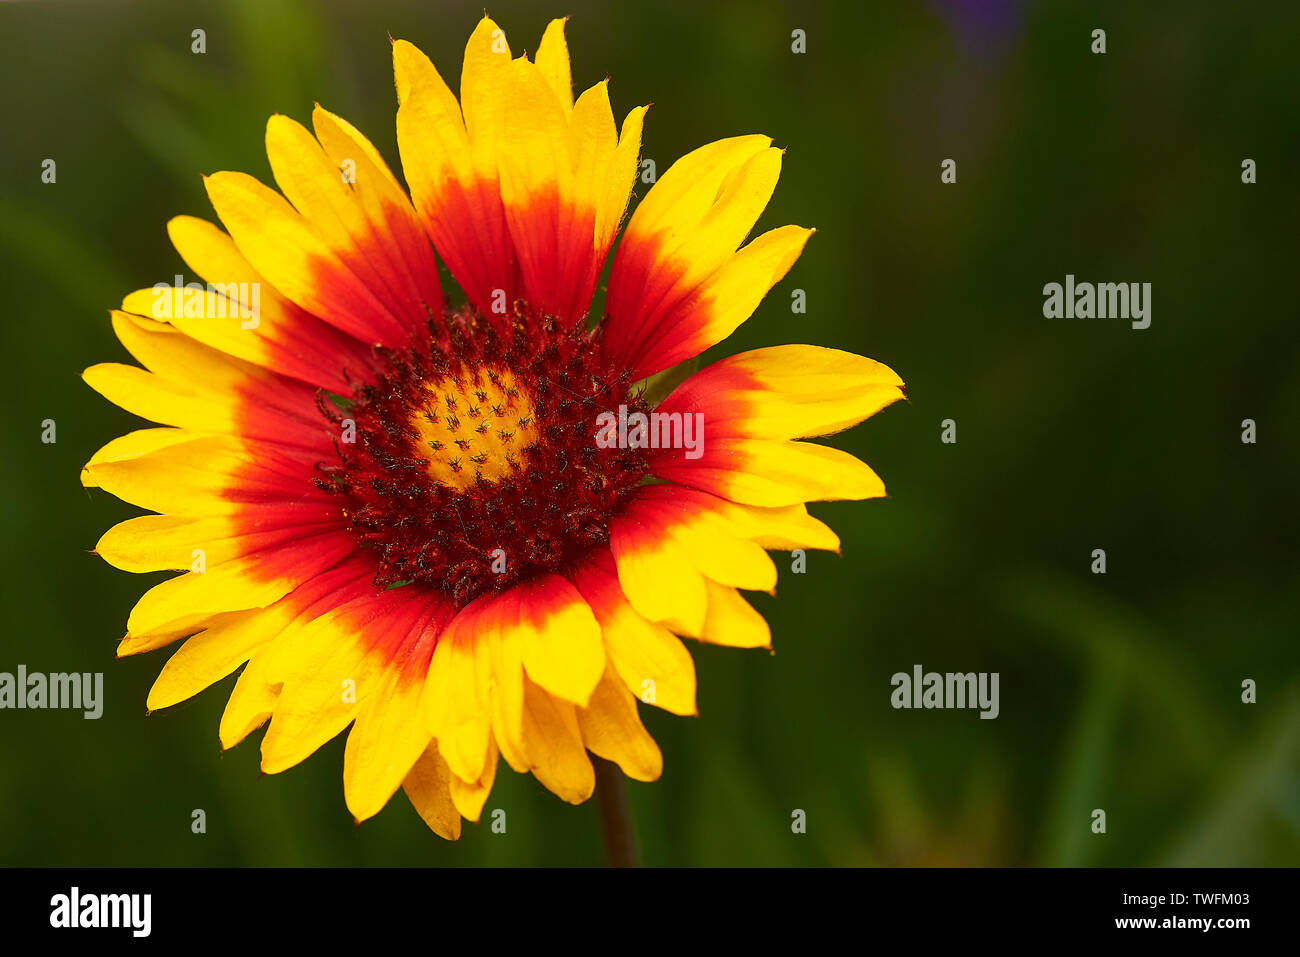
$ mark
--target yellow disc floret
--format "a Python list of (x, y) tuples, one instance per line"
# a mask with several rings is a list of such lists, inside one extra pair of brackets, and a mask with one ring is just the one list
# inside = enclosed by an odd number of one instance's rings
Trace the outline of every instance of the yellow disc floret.
[(505, 368), (480, 367), (473, 369), (463, 368), (456, 373), (425, 383), (426, 398), (414, 421), (421, 448), (429, 459), (428, 472), (435, 481), (458, 490), (466, 490), (480, 480), (498, 482), (525, 466), (529, 448), (538, 440), (538, 430), (532, 402), (511, 371)]

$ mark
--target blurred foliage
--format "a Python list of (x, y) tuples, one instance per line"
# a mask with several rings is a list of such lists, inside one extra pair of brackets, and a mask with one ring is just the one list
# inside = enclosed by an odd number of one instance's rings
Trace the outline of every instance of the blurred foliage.
[[(679, 154), (718, 136), (764, 130), (788, 149), (781, 185), (760, 227), (798, 221), (820, 230), (798, 265), (739, 332), (704, 358), (791, 340), (833, 345), (885, 360), (908, 381), (910, 400), (831, 441), (868, 459), (890, 484), (889, 500), (815, 507), (843, 536), (843, 556), (811, 554), (806, 575), (782, 574), (780, 601), (755, 599), (772, 624), (776, 655), (698, 647), (700, 718), (645, 715), (666, 756), (661, 782), (629, 785), (644, 861), (657, 865), (1295, 864), (1300, 852), (1300, 659), (1296, 651), (1300, 392), (1294, 290), (1300, 98), (1295, 72), (1296, 4), (939, 2), (892, 4), (742, 2), (618, 5), (569, 0), (561, 7), (503, 1), (490, 9), (518, 48), (533, 49), (549, 16), (565, 14), (579, 87), (610, 75), (616, 112), (653, 100), (643, 150), (662, 170)], [(139, 424), (77, 381), (85, 365), (124, 357), (105, 316), (124, 294), (180, 270), (163, 225), (175, 213), (210, 214), (198, 174), (233, 167), (269, 180), (261, 127), (272, 111), (307, 120), (314, 99), (350, 118), (397, 165), (388, 34), (420, 44), (452, 83), (481, 5), (464, 2), (161, 2), (0, 3), (0, 248), (10, 405), (3, 419), (4, 634), (0, 670), (106, 671), (106, 714), (90, 723), (74, 712), (0, 711), (0, 863), (88, 865), (590, 864), (600, 859), (594, 804), (569, 808), (530, 779), (502, 770), (488, 806), (508, 809), (507, 836), (472, 827), (456, 846), (432, 837), (400, 795), (374, 820), (354, 829), (341, 798), (342, 739), (283, 776), (260, 777), (256, 738), (221, 756), (215, 728), (233, 678), (170, 712), (145, 716), (144, 697), (167, 652), (114, 663), (114, 646), (133, 601), (156, 578), (118, 573), (87, 553), (103, 529), (134, 510), (77, 484), (78, 467), (105, 441)], [(1070, 272), (1084, 280), (1153, 282), (1153, 326), (1043, 320), (1041, 286)], [(891, 710), (889, 677), (913, 666), (1001, 673), (1001, 713)], [(939, 184), (939, 162), (958, 159), (958, 185)], [(808, 290), (808, 315), (790, 315), (790, 290)], [(1108, 575), (1088, 573), (1094, 547), (1108, 550)], [(1259, 444), (1240, 444), (1242, 418), (1258, 421)], [(1240, 184), (1242, 158), (1258, 161), (1258, 185)], [(958, 445), (938, 442), (944, 417), (957, 419)], [(208, 834), (190, 834), (191, 809), (207, 810)], [(1104, 57), (1088, 52), (1093, 27), (1109, 34)], [(1107, 835), (1089, 832), (1091, 809), (1107, 810)], [(40, 162), (57, 159), (57, 185), (40, 183)], [(1240, 683), (1259, 682), (1258, 704), (1241, 704)], [(192, 29), (207, 30), (207, 54), (190, 53)], [(45, 418), (57, 420), (58, 444), (38, 440)], [(792, 29), (807, 31), (808, 53), (791, 54)], [(807, 811), (808, 834), (791, 834), (792, 810)]]

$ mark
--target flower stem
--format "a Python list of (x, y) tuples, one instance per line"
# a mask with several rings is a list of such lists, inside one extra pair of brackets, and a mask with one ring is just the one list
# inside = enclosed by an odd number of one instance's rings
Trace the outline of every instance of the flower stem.
[(606, 862), (609, 867), (637, 867), (637, 860), (632, 821), (627, 799), (623, 774), (616, 764), (591, 754), (596, 781), (595, 792), (599, 809), (602, 834), (606, 855)]

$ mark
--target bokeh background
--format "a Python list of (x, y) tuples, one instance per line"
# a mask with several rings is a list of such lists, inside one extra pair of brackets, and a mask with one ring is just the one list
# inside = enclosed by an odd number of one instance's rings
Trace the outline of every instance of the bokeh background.
[[(549, 17), (565, 14), (578, 87), (610, 77), (616, 114), (652, 100), (643, 149), (659, 166), (711, 138), (761, 130), (788, 148), (781, 185), (759, 228), (793, 222), (819, 227), (800, 263), (717, 354), (790, 341), (839, 346), (886, 361), (908, 381), (910, 399), (832, 441), (872, 462), (890, 486), (888, 500), (814, 506), (843, 536), (843, 557), (811, 552), (806, 575), (782, 574), (779, 599), (754, 599), (773, 625), (775, 655), (697, 646), (700, 716), (691, 720), (642, 709), (666, 756), (662, 781), (628, 784), (643, 862), (655, 865), (1282, 865), (1300, 862), (1300, 676), (1296, 233), (1300, 95), (1295, 69), (1300, 10), (1295, 4), (1013, 2), (529, 4), (499, 0), (489, 8), (517, 49), (533, 50)], [(434, 838), (399, 793), (380, 816), (355, 829), (341, 796), (342, 738), (279, 777), (258, 774), (258, 735), (222, 756), (215, 731), (233, 677), (185, 705), (146, 717), (145, 695), (168, 652), (113, 661), (129, 608), (153, 579), (115, 571), (87, 552), (102, 531), (135, 510), (78, 484), (78, 469), (98, 446), (141, 423), (96, 396), (77, 376), (89, 363), (126, 360), (106, 314), (126, 293), (182, 270), (163, 227), (178, 212), (211, 216), (199, 173), (241, 168), (270, 181), (261, 135), (272, 111), (307, 122), (314, 100), (353, 120), (397, 167), (388, 34), (418, 43), (454, 84), (464, 43), (483, 8), (476, 2), (103, 2), (0, 2), (0, 331), (7, 381), (2, 429), (3, 613), (0, 671), (105, 671), (106, 711), (98, 722), (74, 712), (0, 711), (0, 863), (12, 865), (594, 864), (602, 860), (594, 802), (574, 809), (504, 767), (487, 807), (508, 810), (507, 835), (469, 826), (458, 845)], [(1041, 286), (1069, 272), (1083, 280), (1152, 282), (1152, 325), (1043, 319)], [(1001, 673), (1001, 717), (987, 722), (972, 711), (893, 711), (889, 676), (913, 668)], [(1108, 574), (1090, 573), (1092, 548), (1107, 550)], [(942, 159), (957, 159), (958, 183), (940, 184)], [(57, 184), (40, 183), (42, 159), (57, 159)], [(1258, 444), (1241, 443), (1241, 419), (1257, 421)], [(1107, 54), (1090, 53), (1092, 29), (1107, 30)], [(1091, 834), (1091, 809), (1107, 811), (1107, 834)], [(1258, 184), (1241, 183), (1242, 159), (1258, 162)], [(957, 421), (957, 444), (940, 443), (942, 419)], [(794, 288), (807, 290), (808, 314), (791, 314)], [(193, 808), (207, 811), (207, 834), (190, 833)], [(190, 53), (192, 29), (206, 30), (207, 54)], [(1258, 704), (1241, 703), (1243, 679), (1258, 682)], [(791, 833), (792, 810), (807, 811), (807, 834)], [(57, 420), (57, 444), (39, 440), (45, 418)], [(791, 53), (792, 30), (806, 30), (807, 53)]]

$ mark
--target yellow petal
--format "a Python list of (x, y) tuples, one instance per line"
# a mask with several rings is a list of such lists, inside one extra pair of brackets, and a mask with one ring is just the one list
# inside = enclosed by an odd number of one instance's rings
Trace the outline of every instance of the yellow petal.
[(271, 641), (287, 621), (286, 613), (276, 610), (246, 612), (228, 616), (188, 639), (168, 661), (149, 692), (146, 707), (151, 711), (166, 708), (190, 698), (231, 674)]
[(535, 57), (537, 66), (566, 111), (573, 109), (572, 80), (569, 53), (564, 34), (564, 29), (567, 18), (551, 20), (544, 32)]
[[(524, 670), (523, 645), (513, 629), (499, 628), (490, 630), (486, 637), (493, 683), (491, 708), (493, 737), (501, 755), (514, 770), (521, 773), (528, 772), (528, 763), (523, 741), (522, 723)], [(518, 596), (505, 596), (503, 600), (513, 604)], [(494, 773), (495, 761), (489, 760), (489, 773)]]
[(613, 671), (607, 671), (587, 707), (578, 709), (577, 718), (585, 746), (592, 752), (617, 764), (629, 778), (642, 781), (656, 781), (662, 772), (662, 755), (657, 745), (642, 725), (637, 712), (635, 700)]
[[(168, 222), (169, 237), (188, 267), (214, 287), (198, 298), (186, 289), (178, 310), (171, 287), (137, 290), (123, 300), (123, 311), (167, 322), (190, 337), (224, 353), (348, 396), (352, 389), (341, 371), (346, 364), (356, 369), (369, 368), (368, 355), (359, 342), (303, 311), (279, 294), (240, 254), (232, 239), (213, 224), (195, 217), (179, 216)], [(186, 308), (191, 302), (201, 306), (193, 316)]]
[(313, 111), (313, 128), (322, 147), (336, 168), (351, 162), (356, 165), (350, 186), (368, 221), (372, 243), (386, 232), (391, 235), (391, 242), (378, 245), (390, 261), (390, 268), (403, 284), (407, 303), (429, 314), (436, 314), (442, 309), (442, 293), (432, 248), (404, 190), (371, 142), (345, 120), (318, 106)]
[(704, 626), (698, 636), (703, 642), (742, 648), (771, 648), (770, 628), (762, 615), (755, 611), (736, 589), (708, 581), (708, 615)]
[(560, 698), (581, 705), (588, 701), (604, 669), (604, 654), (600, 628), (587, 603), (569, 582), (555, 575), (548, 575), (515, 588), (519, 593), (519, 622), (515, 637), (520, 643), (525, 671), (531, 681)]
[(294, 560), (285, 574), (268, 574), (266, 554), (258, 553), (210, 565), (203, 572), (192, 571), (156, 585), (141, 597), (128, 618), (128, 632), (138, 635), (168, 627), (181, 627), (178, 623), (229, 611), (262, 608), (284, 596), (302, 581), (311, 578), (352, 552), (355, 547), (347, 535), (332, 530), (324, 534), (294, 541), (280, 551), (287, 557), (291, 552)]
[(232, 475), (245, 460), (243, 444), (224, 436), (206, 436), (179, 429), (149, 429), (134, 432), (108, 443), (83, 467), (82, 482), (88, 487), (99, 487), (130, 503), (152, 511), (194, 517), (232, 514), (238, 506), (222, 494), (230, 485)]
[[(618, 136), (608, 95), (608, 81), (601, 81), (582, 93), (568, 118), (568, 129), (572, 138), (574, 162), (573, 194), (584, 204), (596, 210), (604, 200), (611, 186), (609, 178), (614, 172), (611, 165), (617, 149)], [(623, 177), (622, 203), (626, 206), (632, 180), (630, 175)], [(596, 247), (605, 250), (609, 242), (603, 241), (598, 228), (595, 240)]]
[(595, 252), (592, 234), (595, 208), (575, 209), (574, 145), (562, 107), (534, 64), (522, 59), (511, 64), (503, 79), (509, 84), (509, 94), (502, 104), (503, 121), (510, 131), (510, 148), (501, 150), (498, 159), (500, 193), (530, 303), (545, 312), (570, 321), (582, 312), (585, 303), (575, 303), (577, 287), (585, 289), (588, 275), (594, 282)]
[(478, 780), (471, 782), (464, 781), (454, 775), (450, 778), (450, 793), (452, 801), (459, 814), (467, 819), (476, 823), (480, 820), (484, 804), (492, 788), (498, 763), (495, 746), (489, 746), (488, 760), (482, 775)]
[(610, 525), (610, 546), (617, 563), (619, 580), (630, 604), (639, 614), (652, 621), (663, 622), (676, 630), (696, 634), (703, 625), (706, 608), (706, 595), (703, 579), (682, 547), (656, 527), (646, 527), (627, 514), (614, 518)]
[(696, 713), (696, 677), (692, 658), (682, 642), (663, 625), (651, 622), (634, 610), (624, 597), (612, 556), (596, 554), (575, 571), (574, 582), (590, 605), (600, 624), (609, 662), (633, 694), (643, 701), (677, 714), (692, 715)]
[(426, 751), (431, 739), (420, 717), (420, 704), (423, 682), (405, 680), (399, 663), (387, 668), (377, 687), (366, 695), (347, 740), (344, 759), (344, 789), (346, 803), (355, 820), (361, 822), (379, 812), (406, 778), (419, 757)]
[(597, 202), (596, 234), (597, 242), (605, 248), (611, 244), (626, 211), (639, 168), (640, 149), (644, 118), (648, 108), (640, 105), (632, 109), (624, 119), (616, 148), (610, 159), (601, 193)]
[(686, 232), (704, 218), (719, 199), (724, 185), (736, 170), (754, 157), (770, 148), (771, 138), (763, 135), (746, 135), (719, 140), (702, 146), (680, 158), (658, 177), (657, 182), (640, 204), (628, 224), (625, 242), (661, 233), (685, 238)]
[[(99, 449), (82, 469), (81, 478), (83, 486), (89, 488), (102, 488), (99, 479), (106, 466), (132, 462), (150, 454), (184, 443), (189, 443), (205, 436), (201, 434), (177, 428), (155, 428), (135, 431), (114, 439)], [(109, 470), (108, 474), (111, 478), (115, 473)]]
[(403, 789), (419, 815), (435, 833), (447, 840), (458, 840), (461, 828), (461, 815), (452, 802), (449, 789), (453, 777), (438, 751), (435, 743), (431, 742), (413, 766), (403, 783)]
[(762, 234), (750, 242), (703, 282), (699, 290), (701, 301), (698, 307), (707, 318), (689, 340), (689, 346), (679, 347), (669, 354), (677, 355), (685, 351), (692, 356), (725, 339), (752, 314), (769, 290), (787, 274), (816, 230), (792, 225), (779, 227)]
[[(684, 240), (673, 239), (667, 232), (634, 239), (633, 227), (662, 180), (633, 215), (615, 259), (609, 286), (604, 330), (607, 354), (627, 366), (633, 378), (642, 378), (695, 356), (729, 336), (754, 310), (774, 284), (782, 279), (797, 259), (813, 230), (786, 225), (760, 235), (734, 254), (727, 248), (745, 221), (756, 200), (751, 181), (763, 171), (757, 170), (736, 180), (734, 210), (719, 213), (708, 235), (713, 251), (684, 253)], [(660, 214), (672, 224), (675, 212)], [(693, 219), (694, 226), (683, 227), (688, 234), (700, 223)], [(701, 270), (700, 263), (707, 263), (712, 271)]]
[(374, 295), (366, 285), (354, 275), (305, 219), (283, 197), (246, 173), (218, 172), (204, 179), (209, 198), (242, 255), (288, 299), (367, 344), (402, 347), (410, 335), (407, 329)]
[(594, 791), (594, 770), (586, 753), (573, 704), (555, 697), (530, 681), (525, 681), (523, 726), (525, 745), (533, 773), (542, 784), (566, 802), (576, 804), (586, 801)]
[(497, 166), (498, 150), (507, 148), (509, 130), (505, 126), (504, 117), (512, 56), (504, 31), (486, 15), (480, 20), (466, 45), (461, 77), (460, 102), (476, 168), (486, 178), (493, 178)]
[[(341, 167), (307, 129), (284, 115), (274, 115), (268, 123), (266, 133), (267, 151), (277, 185), (337, 258), (349, 275), (360, 282), (387, 316), (403, 320), (404, 327), (413, 328), (427, 319), (426, 307), (440, 312), (442, 298), (433, 285), (419, 280), (406, 263), (404, 245), (414, 253), (429, 249), (404, 198), (390, 198), (387, 210), (378, 199), (368, 202), (373, 186), (386, 187), (389, 180), (374, 168), (373, 149), (367, 151), (349, 136)], [(437, 266), (426, 255), (418, 267), (426, 275)], [(331, 125), (328, 116), (318, 109), (315, 119), (324, 126)], [(430, 293), (435, 297), (431, 303), (423, 301)]]
[(379, 657), (366, 654), (366, 648), (355, 633), (354, 627), (342, 613), (336, 612), (318, 618), (301, 630), (297, 644), (302, 653), (296, 673), (285, 680), (268, 730), (262, 741), (261, 769), (265, 773), (278, 773), (299, 763), (340, 732), (355, 719), (361, 701), (367, 692), (380, 687), (384, 669)]
[(166, 646), (180, 639), (190, 637), (203, 628), (216, 626), (227, 620), (245, 615), (245, 610), (210, 616), (197, 623), (181, 621), (177, 626), (160, 629), (140, 635), (126, 635), (119, 643), (116, 650), (116, 656), (120, 658), (149, 652)]
[(268, 656), (264, 653), (255, 656), (240, 675), (224, 710), (219, 727), (219, 733), (222, 749), (227, 750), (235, 746), (269, 719), (279, 696), (281, 684), (268, 681), (266, 664)]
[(241, 552), (234, 523), (227, 517), (199, 519), (157, 515), (147, 515), (127, 520), (112, 527), (96, 543), (95, 552), (112, 566), (128, 572), (147, 572), (190, 568), (196, 559), (194, 549), (203, 549), (205, 560), (217, 564), (238, 556)]
[(774, 439), (787, 439), (828, 434), (847, 428), (903, 397), (903, 383), (896, 373), (881, 363), (840, 350), (804, 345), (788, 345), (750, 351), (719, 360), (683, 382), (657, 409), (663, 413), (698, 411), (705, 415), (712, 436), (745, 436)]
[(112, 311), (113, 329), (122, 343), (150, 372), (131, 366), (108, 362), (90, 367), (82, 375), (89, 385), (123, 408), (155, 421), (208, 431), (233, 431), (237, 418), (236, 404), (244, 387), (267, 381), (257, 368), (199, 343), (168, 324), (118, 311)]
[(824, 523), (810, 515), (803, 504), (778, 507), (766, 507), (743, 505), (727, 502), (726, 515), (757, 544), (766, 549), (819, 549), (838, 552), (840, 545), (839, 537)]
[[(284, 683), (302, 668), (312, 669), (319, 656), (333, 647), (324, 642), (330, 634), (345, 634), (346, 619), (320, 620), (328, 613), (341, 616), (356, 603), (372, 593), (370, 558), (355, 554), (315, 577), (299, 579), (298, 587), (272, 607), (288, 621), (253, 657), (239, 677), (221, 720), (220, 732), (223, 748), (231, 748), (267, 720), (278, 702)], [(313, 635), (323, 640), (312, 641)]]
[(439, 741), (439, 749), (455, 776), (468, 781), (479, 780), (487, 764), (491, 735), (493, 695), (491, 643), (495, 632), (504, 627), (498, 618), (499, 610), (488, 597), (466, 606), (447, 626), (440, 636), (431, 661), (422, 701), (422, 710), (428, 730)]
[[(710, 143), (681, 158), (656, 182), (628, 223), (610, 275), (604, 335), (609, 354), (631, 366), (634, 378), (646, 376), (692, 356), (733, 332), (796, 259), (806, 236), (791, 244), (779, 230), (758, 239), (739, 254), (735, 253), (771, 196), (780, 172), (781, 151), (770, 147), (770, 137), (742, 136)], [(740, 295), (739, 303), (727, 300)]]
[[(498, 290), (513, 298), (517, 270), (498, 186), (497, 155), (485, 138), (471, 145), (460, 105), (427, 57), (411, 44), (399, 40), (394, 43), (394, 66), (400, 106), (397, 117), (397, 133), (403, 168), (419, 218), (451, 273), (472, 304), (488, 315)], [(496, 112), (495, 97), (489, 86), (473, 112), (476, 117), (489, 108)]]
[(679, 542), (695, 567), (703, 574), (723, 584), (754, 590), (771, 591), (775, 589), (777, 578), (776, 567), (762, 547), (736, 534), (732, 524), (712, 514), (679, 512), (668, 526), (668, 532)]
[(665, 261), (676, 261), (688, 264), (675, 287), (683, 292), (695, 288), (726, 261), (739, 248), (770, 199), (779, 177), (783, 152), (770, 147), (750, 157), (726, 175), (709, 209), (692, 228), (669, 240), (661, 238), (660, 254)]
[(702, 457), (694, 461), (682, 459), (656, 463), (652, 469), (658, 477), (706, 491), (739, 503), (767, 507), (778, 507), (819, 500), (859, 500), (886, 495), (884, 483), (870, 468), (847, 452), (803, 441), (786, 441), (755, 439), (720, 439), (709, 443)]

